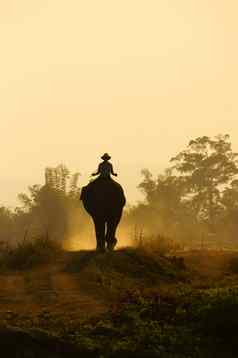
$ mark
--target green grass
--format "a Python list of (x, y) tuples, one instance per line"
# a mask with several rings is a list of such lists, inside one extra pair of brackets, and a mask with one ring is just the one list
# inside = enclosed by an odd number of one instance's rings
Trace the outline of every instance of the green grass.
[(95, 321), (86, 323), (77, 330), (71, 330), (70, 335), (64, 330), (64, 335), (81, 347), (95, 353), (99, 357), (119, 357), (123, 356), (144, 357), (162, 357), (169, 358), (175, 357), (179, 358), (196, 357), (202, 358), (209, 357), (222, 357), (226, 358), (238, 356), (237, 330), (238, 326), (238, 287), (231, 290), (227, 289), (201, 291), (185, 289), (181, 289), (171, 294), (163, 295), (158, 291), (148, 294), (135, 290), (126, 292), (105, 317)]
[(184, 262), (181, 258), (173, 257), (166, 257), (161, 255), (153, 254), (153, 255), (142, 249), (138, 248), (127, 248), (108, 253), (100, 253), (93, 251), (84, 251), (72, 253), (71, 258), (67, 265), (67, 270), (71, 272), (79, 272), (92, 265), (96, 265), (100, 270), (109, 272), (114, 271), (126, 275), (127, 277), (145, 279), (152, 279), (150, 280), (166, 277), (166, 279), (172, 278), (177, 278), (180, 273), (184, 272), (185, 268)]
[(229, 263), (229, 270), (233, 273), (238, 274), (238, 257), (235, 257), (231, 258), (231, 259)]
[[(47, 311), (36, 319), (26, 321), (26, 329), (42, 328), (61, 340), (69, 343), (85, 356), (104, 358), (123, 357), (197, 358), (232, 358), (238, 357), (238, 343), (237, 339), (238, 325), (238, 285), (235, 284), (237, 276), (228, 277), (225, 285), (223, 281), (226, 277), (221, 277), (217, 283), (203, 277), (203, 285), (198, 286), (190, 283), (194, 280), (194, 273), (187, 269), (183, 259), (176, 257), (167, 257), (139, 248), (127, 248), (104, 254), (93, 251), (70, 252), (63, 255), (65, 261), (61, 267), (61, 273), (74, 276), (79, 281), (81, 290), (90, 296), (90, 292), (108, 304), (108, 309), (106, 314), (98, 316), (92, 315), (81, 320), (77, 319), (67, 318), (59, 313), (56, 317), (53, 312)], [(60, 247), (49, 239), (39, 238), (33, 241), (25, 241), (10, 249), (6, 248), (0, 255), (0, 261), (2, 268), (17, 270), (26, 270), (27, 287), (31, 290), (31, 269), (38, 266), (53, 264), (62, 254)], [(25, 327), (19, 316), (15, 320), (15, 325), (19, 327)], [(74, 307), (66, 308), (73, 311)]]
[[(82, 352), (85, 357), (89, 356), (105, 358), (118, 357), (148, 357), (177, 358), (232, 358), (238, 356), (237, 330), (238, 326), (238, 287), (222, 289), (198, 290), (187, 288), (182, 285), (176, 290), (170, 290), (163, 292), (155, 289), (148, 293), (140, 291), (135, 288), (129, 291), (123, 292), (117, 302), (112, 304), (107, 314), (89, 319), (81, 323), (72, 321), (59, 320), (50, 322), (50, 311), (47, 319), (52, 328), (49, 337), (56, 337), (62, 342), (67, 342), (75, 347), (75, 351)], [(38, 335), (40, 331), (35, 331), (35, 338), (39, 339)]]
[(66, 271), (75, 274), (80, 274), (81, 284), (86, 290), (93, 287), (93, 291), (103, 292), (104, 297), (108, 300), (109, 296), (111, 300), (117, 299), (121, 292), (131, 289), (131, 287), (136, 287), (141, 288), (146, 287), (150, 287), (166, 282), (166, 283), (185, 282), (189, 279), (183, 260), (175, 257), (170, 258), (157, 255), (152, 255), (142, 249), (130, 248), (126, 248), (107, 253), (98, 253), (94, 251), (88, 252), (77, 252), (71, 253), (65, 268)]

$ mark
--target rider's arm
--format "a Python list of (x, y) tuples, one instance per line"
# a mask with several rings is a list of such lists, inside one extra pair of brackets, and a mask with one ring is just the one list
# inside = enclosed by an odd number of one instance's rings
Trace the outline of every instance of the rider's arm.
[(113, 167), (111, 164), (111, 173), (113, 176), (117, 176), (117, 173), (114, 172)]
[(100, 164), (97, 171), (98, 172), (92, 173), (92, 176), (95, 176), (100, 174)]

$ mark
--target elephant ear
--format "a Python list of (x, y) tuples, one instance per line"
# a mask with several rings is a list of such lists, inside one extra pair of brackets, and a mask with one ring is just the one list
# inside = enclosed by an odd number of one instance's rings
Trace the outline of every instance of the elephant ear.
[(86, 211), (91, 215), (92, 215), (93, 211), (92, 203), (90, 199), (89, 191), (89, 187), (88, 185), (83, 187), (82, 187), (80, 196), (80, 200), (81, 200)]
[(80, 200), (83, 201), (85, 197), (85, 187), (82, 187), (80, 195)]
[(88, 190), (88, 185), (83, 187), (82, 187), (80, 195), (80, 200), (84, 202), (85, 201), (87, 200)]

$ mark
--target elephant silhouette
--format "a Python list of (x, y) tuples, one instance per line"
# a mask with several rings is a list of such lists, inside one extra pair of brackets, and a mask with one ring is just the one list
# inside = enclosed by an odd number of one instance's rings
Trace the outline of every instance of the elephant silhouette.
[(101, 251), (105, 251), (106, 247), (109, 250), (113, 250), (117, 242), (116, 235), (116, 231), (121, 218), (124, 206), (125, 206), (126, 200), (123, 189), (119, 183), (111, 179), (98, 178), (91, 182), (86, 186), (82, 188), (80, 199), (82, 200), (85, 210), (89, 213), (93, 220), (95, 228), (97, 246), (97, 250)]

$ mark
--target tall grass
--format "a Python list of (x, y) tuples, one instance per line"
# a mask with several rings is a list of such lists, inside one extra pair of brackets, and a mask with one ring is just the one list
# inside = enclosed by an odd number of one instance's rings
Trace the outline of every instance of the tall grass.
[(41, 236), (34, 238), (25, 238), (17, 243), (15, 246), (10, 246), (6, 244), (1, 246), (0, 251), (0, 269), (10, 269), (19, 270), (30, 269), (36, 266), (50, 262), (57, 256), (62, 249), (60, 244), (56, 241), (51, 239), (47, 236)]
[(143, 230), (137, 230), (136, 228), (132, 235), (132, 238), (133, 246), (139, 249), (142, 249), (151, 253), (156, 253), (162, 256), (175, 254), (174, 253), (179, 250), (182, 249), (182, 244), (180, 244), (176, 241), (169, 237), (164, 236), (159, 234), (153, 235), (148, 235), (144, 234)]

